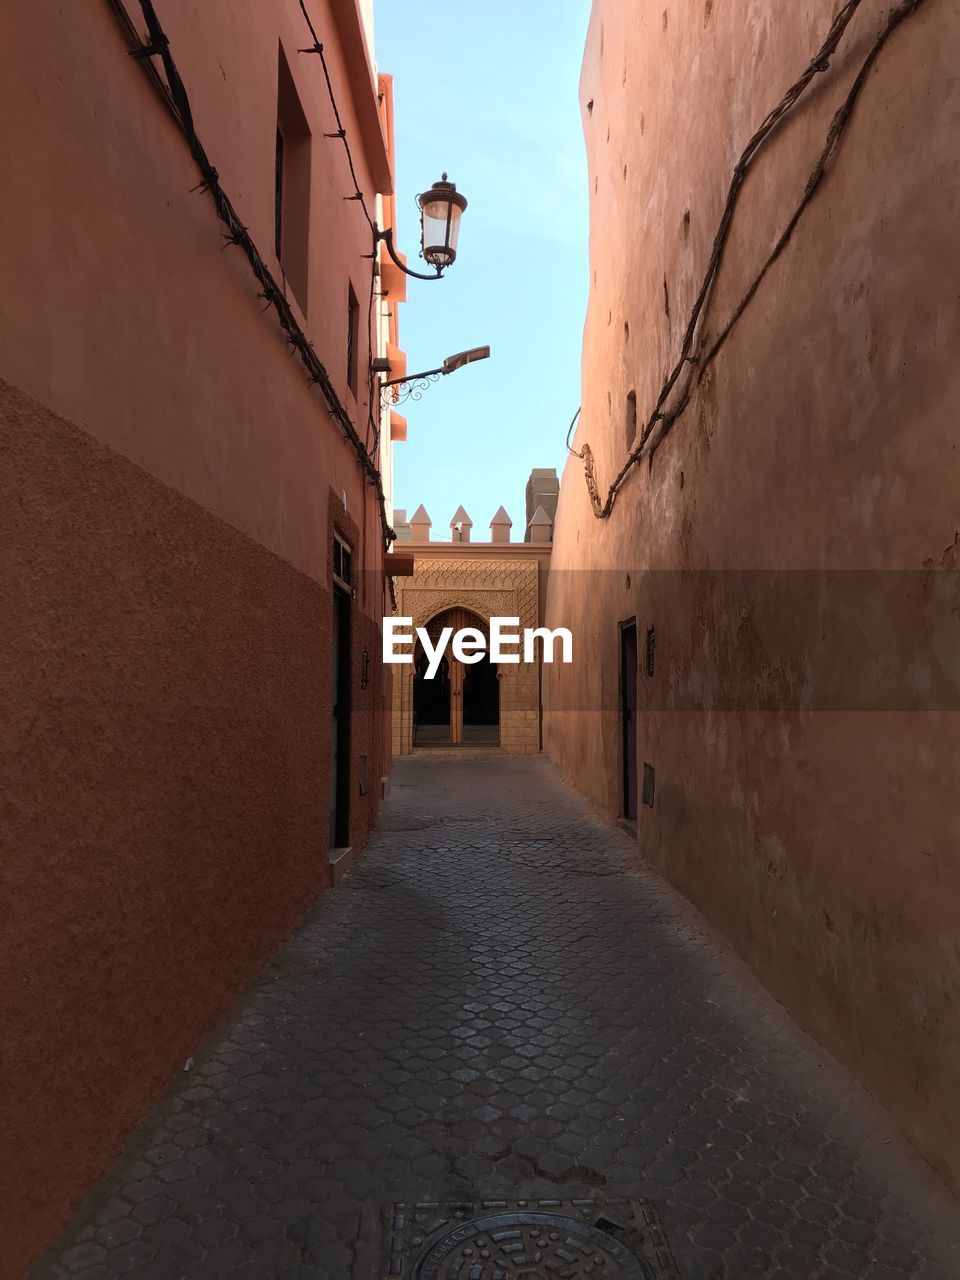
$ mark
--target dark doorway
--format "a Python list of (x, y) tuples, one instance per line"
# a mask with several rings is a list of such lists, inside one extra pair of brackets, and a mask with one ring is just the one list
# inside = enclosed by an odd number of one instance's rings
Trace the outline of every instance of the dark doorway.
[(498, 745), (500, 716), (499, 701), (499, 684), (497, 668), (491, 661), (486, 653), (480, 662), (463, 667), (463, 741), (465, 745)]
[(449, 745), (451, 740), (451, 686), (448, 659), (444, 657), (432, 681), (426, 678), (428, 663), (427, 655), (420, 649), (416, 657), (413, 693), (414, 699), (414, 746)]
[[(414, 746), (498, 746), (500, 739), (499, 726), (500, 716), (498, 671), (486, 653), (478, 663), (460, 662), (448, 650), (433, 680), (426, 680), (428, 661), (422, 647), (418, 646), (415, 662), (413, 694)], [(449, 627), (454, 634), (466, 628), (476, 629), (489, 641), (489, 627), (481, 618), (464, 608), (451, 608), (434, 617), (427, 627), (433, 646), (437, 644), (442, 630)]]
[(637, 763), (638, 648), (636, 623), (624, 624), (621, 630), (621, 682), (623, 749), (623, 816), (629, 819), (636, 819), (638, 814), (637, 799), (638, 778)]
[(336, 586), (333, 592), (331, 775), (330, 794), (330, 842), (332, 847), (345, 847), (349, 844), (350, 704), (350, 595)]

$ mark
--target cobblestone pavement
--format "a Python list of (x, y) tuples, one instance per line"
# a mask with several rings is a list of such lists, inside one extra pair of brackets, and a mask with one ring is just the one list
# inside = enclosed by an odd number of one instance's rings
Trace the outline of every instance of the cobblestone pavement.
[(955, 1280), (960, 1274), (959, 1213), (871, 1105), (751, 981), (682, 900), (638, 864), (633, 843), (567, 790), (546, 761), (485, 755), (404, 759), (395, 770), (382, 829), (353, 872), (318, 908), (218, 1039), (199, 1054), (56, 1255), (35, 1274), (81, 1280), (256, 1280), (345, 1280), (351, 1276), (362, 1208), (403, 1198), (636, 1195), (657, 1202), (682, 1275), (690, 1280), (744, 1280), (771, 1277)]

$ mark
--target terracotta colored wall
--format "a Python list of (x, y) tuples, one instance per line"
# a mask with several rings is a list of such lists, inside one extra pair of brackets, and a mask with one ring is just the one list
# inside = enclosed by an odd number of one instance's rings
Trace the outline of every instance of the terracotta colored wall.
[[(326, 492), (347, 490), (351, 511), (362, 510), (364, 492), (352, 450), (330, 427), (326, 408), (292, 359), (276, 323), (262, 313), (256, 283), (241, 253), (222, 250), (222, 230), (209, 199), (196, 190), (197, 175), (185, 141), (135, 60), (107, 3), (79, 6), (40, 1), (0, 11), (0, 44), (13, 55), (0, 92), (0, 154), (10, 182), (0, 213), (0, 343), (2, 376), (314, 577), (326, 576)], [(352, 186), (340, 143), (322, 136), (334, 126), (318, 61), (296, 51), (305, 44), (305, 25), (295, 2), (235, 8), (168, 1), (156, 5), (192, 100), (197, 129), (226, 189), (272, 270), (281, 275), (273, 253), (278, 50), (281, 40), (314, 140), (308, 332), (355, 421), (366, 422), (366, 396), (356, 401), (346, 385), (347, 281), (351, 279), (362, 310), (360, 368), (365, 369), (370, 232), (356, 205), (343, 199)], [(328, 2), (317, 0), (310, 7), (328, 55), (345, 126), (353, 139), (360, 132)], [(362, 186), (373, 191), (363, 150), (353, 145)], [(376, 557), (380, 532), (367, 521), (367, 558)]]
[[(350, 843), (356, 849), (361, 848), (376, 822), (384, 792), (384, 782), (391, 758), (383, 750), (391, 712), (391, 693), (382, 659), (382, 612), (371, 614), (358, 607), (357, 599), (368, 598), (372, 604), (383, 599), (385, 581), (381, 569), (367, 571), (365, 579), (355, 578), (356, 597), (351, 607), (350, 699), (350, 754), (351, 792), (349, 802)], [(328, 540), (331, 550), (331, 568), (334, 531), (354, 547), (361, 541), (361, 530), (331, 489), (329, 495)], [(360, 779), (366, 776), (366, 793), (361, 793)]]
[[(0, 89), (0, 161), (7, 181), (0, 209), (0, 428), (4, 458), (0, 542), (5, 602), (0, 619), (0, 767), (3, 928), (0, 932), (0, 1046), (7, 1082), (0, 1103), (0, 1277), (20, 1277), (107, 1165), (188, 1054), (327, 886), (332, 529), (339, 528), (355, 546), (351, 842), (359, 846), (375, 820), (382, 791), (385, 696), (380, 668), (382, 536), (372, 490), (362, 482), (355, 457), (263, 307), (240, 251), (225, 249), (210, 199), (200, 191), (187, 147), (105, 4), (65, 6), (44, 0), (0, 11), (0, 44), (8, 55)], [(229, 195), (275, 273), (273, 218), (278, 49), (282, 42), (313, 137), (309, 310), (304, 324), (356, 424), (365, 424), (370, 231), (355, 203), (341, 146), (321, 136), (333, 126), (319, 63), (296, 52), (308, 41), (297, 3), (234, 7), (159, 0), (157, 7), (192, 99), (198, 131)], [(369, 203), (386, 162), (369, 143), (378, 108), (370, 75), (364, 148), (351, 92), (366, 81), (338, 50), (348, 0), (310, 0)], [(362, 301), (359, 401), (346, 388), (347, 280)], [(367, 756), (369, 792), (359, 796), (360, 756)], [(370, 682), (361, 689), (362, 649), (371, 653)]]
[[(639, 810), (639, 849), (717, 924), (796, 1017), (861, 1077), (953, 1186), (960, 1185), (960, 1119), (953, 1101), (960, 1087), (960, 871), (956, 798), (960, 788), (957, 574), (960, 474), (956, 422), (960, 391), (957, 294), (960, 94), (952, 69), (960, 52), (960, 13), (945, 0), (927, 0), (883, 52), (822, 188), (684, 417), (627, 482), (609, 521), (591, 514), (580, 461), (570, 459), (562, 482), (548, 604), (548, 624), (574, 627), (578, 666), (545, 671), (545, 748), (575, 783), (614, 815), (621, 807), (618, 625), (629, 617), (656, 629), (655, 677), (641, 676), (638, 762), (656, 767), (656, 805)], [(709, 253), (735, 157), (825, 36), (834, 7), (809, 0), (792, 5), (596, 1), (580, 87), (590, 168), (592, 289), (584, 342), (584, 412), (575, 443), (591, 443), (603, 493), (626, 456), (625, 401), (635, 388), (642, 422), (672, 364)], [(705, 329), (716, 335), (797, 203), (833, 115), (888, 5), (866, 2), (834, 67), (781, 131), (747, 183)]]
[(326, 883), (327, 727), (330, 595), (327, 589), (29, 399), (3, 386), (2, 447), (16, 499), (0, 503), (5, 604), (0, 620), (3, 829), (2, 1037), (5, 1074), (2, 1135), (4, 1267), (8, 1276), (56, 1231), (70, 1202), (91, 1182), (221, 1009), (238, 994)]

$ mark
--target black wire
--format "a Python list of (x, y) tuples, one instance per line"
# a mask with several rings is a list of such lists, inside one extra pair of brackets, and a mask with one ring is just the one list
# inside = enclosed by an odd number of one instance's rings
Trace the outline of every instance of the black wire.
[(569, 453), (577, 457), (583, 456), (572, 448), (570, 442), (575, 427), (581, 415), (582, 410), (582, 406), (579, 406), (569, 426), (566, 438), (566, 447)]
[(368, 391), (368, 419), (372, 434), (373, 443), (370, 452), (375, 457), (380, 445), (382, 407), (378, 402), (374, 410), (374, 398), (377, 393), (377, 377), (373, 368), (373, 322), (378, 274), (376, 258), (372, 263), (368, 315), (368, 348), (369, 368)]
[(299, 0), (300, 7), (314, 43), (312, 48), (300, 52), (314, 52), (319, 56), (330, 100), (337, 126), (336, 136), (343, 143), (354, 187), (354, 196), (349, 198), (356, 199), (360, 204), (371, 230), (375, 231), (375, 223), (367, 207), (365, 199), (359, 183), (351, 150), (337, 104), (323, 46), (308, 13), (304, 0)]
[[(337, 128), (332, 136), (340, 141), (343, 145), (354, 187), (354, 195), (346, 198), (356, 200), (360, 205), (372, 233), (376, 236), (376, 223), (370, 213), (358, 179), (355, 165), (346, 130), (338, 106), (322, 43), (306, 7), (305, 0), (299, 0), (299, 5), (313, 41), (312, 47), (299, 52), (315, 53), (319, 56), (329, 98)], [(381, 428), (381, 406), (377, 404), (376, 375), (373, 369), (373, 326), (374, 302), (378, 272), (375, 239), (372, 260), (370, 295), (368, 310), (368, 354), (369, 366), (368, 389), (368, 425), (371, 430), (373, 442), (371, 453), (375, 456), (380, 446)]]
[(149, 43), (137, 42), (132, 52), (142, 60), (158, 55), (163, 63), (172, 110), (187, 141), (201, 177), (199, 188), (208, 191), (213, 200), (218, 216), (227, 228), (226, 242), (242, 249), (261, 288), (261, 295), (274, 310), (291, 346), (296, 350), (312, 381), (318, 385), (331, 413), (344, 435), (352, 445), (362, 470), (376, 491), (386, 548), (396, 536), (388, 521), (381, 476), (338, 395), (329, 374), (297, 320), (287, 300), (219, 182), (219, 175), (209, 159), (196, 132), (189, 97), (170, 50), (168, 39), (161, 26), (152, 0), (139, 0), (148, 31)]
[[(752, 164), (783, 119), (795, 108), (796, 104), (815, 77), (829, 69), (829, 64), (863, 0), (847, 0), (835, 17), (824, 43), (800, 76), (764, 120), (746, 146), (734, 170), (710, 259), (684, 333), (680, 356), (663, 385), (654, 408), (633, 450), (608, 488), (606, 499), (601, 502), (590, 445), (585, 443), (579, 455), (584, 460), (586, 481), (595, 517), (608, 519), (624, 481), (634, 467), (661, 441), (688, 406), (707, 366), (714, 360), (750, 304), (768, 270), (786, 246), (823, 177), (827, 163), (836, 150), (875, 61), (894, 30), (923, 4), (925, 0), (903, 0), (890, 14), (867, 55), (844, 102), (832, 122), (825, 145), (797, 207), (781, 237), (718, 337), (704, 353), (691, 354), (699, 326), (718, 274), (743, 183)], [(694, 370), (682, 389), (679, 400), (668, 410), (667, 401), (688, 364)], [(659, 426), (658, 436), (651, 444), (651, 438)]]

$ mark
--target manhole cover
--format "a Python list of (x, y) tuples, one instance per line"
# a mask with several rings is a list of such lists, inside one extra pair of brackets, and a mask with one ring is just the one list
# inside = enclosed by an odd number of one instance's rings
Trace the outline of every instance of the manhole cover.
[(674, 1280), (677, 1276), (656, 1211), (649, 1202), (626, 1200), (520, 1200), (471, 1203), (430, 1202), (397, 1204), (392, 1211), (385, 1276), (411, 1280), (581, 1280)]

